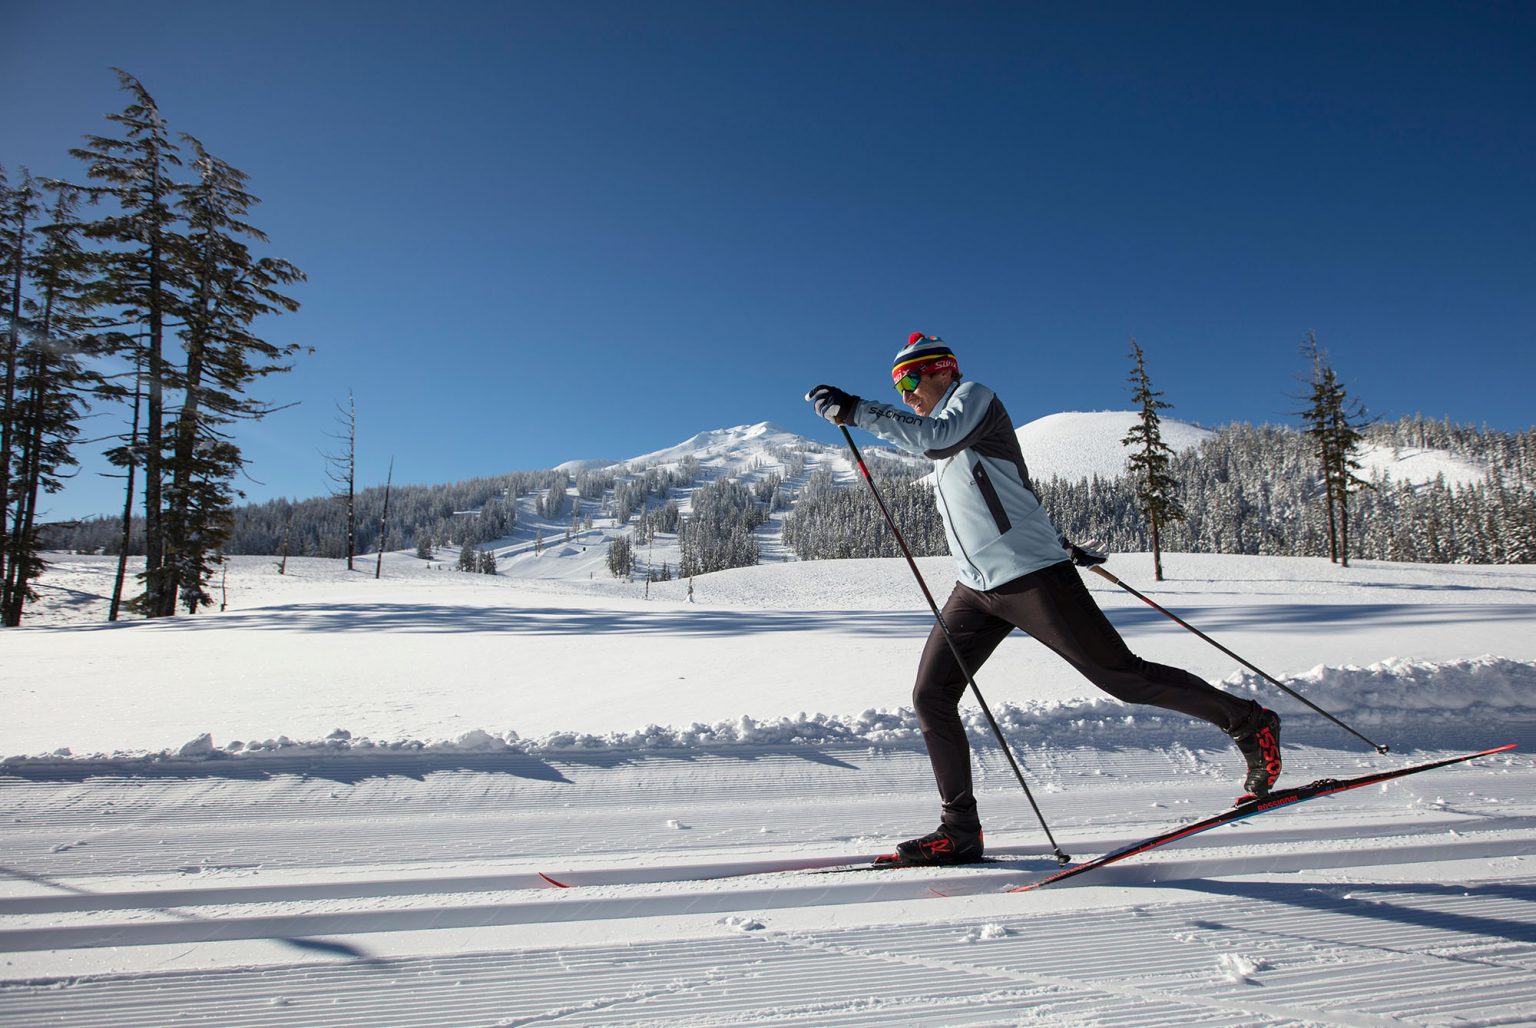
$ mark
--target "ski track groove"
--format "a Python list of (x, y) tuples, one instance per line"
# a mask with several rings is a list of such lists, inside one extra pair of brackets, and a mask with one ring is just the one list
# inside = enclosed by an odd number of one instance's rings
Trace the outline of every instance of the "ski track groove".
[[(157, 803), (157, 796), (175, 792), (177, 783), (103, 783), (108, 795), (92, 809), (80, 810), (82, 785), (20, 783), (2, 779), (0, 815), (20, 842), (9, 855), (14, 870), (59, 877), (128, 872), (191, 873), (211, 869), (308, 867), (306, 852), (322, 837), (332, 866), (428, 863), (450, 853), (463, 860), (534, 859), (543, 854), (563, 857), (761, 845), (774, 839), (764, 828), (789, 819), (831, 846), (841, 840), (854, 850), (874, 849), (928, 814), (928, 804), (913, 801), (930, 789), (926, 761), (914, 754), (880, 757), (881, 784), (920, 783), (872, 797), (859, 797), (856, 820), (848, 802), (816, 802), (815, 786), (839, 783), (837, 770), (797, 781), (796, 788), (752, 788), (753, 804), (739, 804), (736, 790), (747, 787), (733, 761), (662, 762), (648, 769), (680, 797), (673, 808), (683, 828), (670, 828), (653, 813), (637, 812), (624, 800), (590, 803), (592, 788), (578, 788), (569, 801), (550, 803), (551, 784), (501, 776), (459, 773), (385, 780), (354, 791), (291, 776), (263, 782), (221, 782), (194, 804)], [(1070, 812), (1053, 811), (1049, 794), (1043, 801), (1062, 832), (1112, 826), (1126, 841), (1168, 821), (1225, 805), (1232, 795), (1224, 782), (1182, 778), (1196, 798), (1187, 803), (1163, 803), (1166, 785), (1141, 785), (1075, 799)], [(983, 783), (990, 838), (1002, 844), (1011, 835), (1037, 840), (1038, 828), (1009, 790), (1013, 783), (995, 779), (990, 789)], [(348, 808), (388, 800), (393, 814), (388, 840), (365, 830), (373, 815)], [(1403, 820), (1401, 804), (1359, 803), (1361, 822)], [(444, 798), (461, 792), (486, 795), (483, 804), (458, 805), (446, 816)], [(866, 822), (882, 836), (849, 837), (845, 825)], [(118, 802), (124, 792), (137, 793), (146, 817)], [(1439, 793), (1401, 787), (1396, 795), (1433, 801)], [(1358, 762), (1347, 759), (1307, 773), (1342, 772)], [(1411, 817), (1455, 816), (1457, 811), (1424, 810), (1420, 804)], [(599, 836), (585, 829), (594, 814), (603, 813), (604, 830)], [(805, 772), (804, 760), (773, 756), (765, 762), (797, 766)]]
[[(1152, 930), (1138, 937), (1175, 937), (1178, 945), (1154, 948), (1132, 944), (1119, 921), (1085, 925), (1078, 913), (1001, 918), (1012, 925), (1004, 938), (962, 947), (958, 960), (935, 959), (932, 953), (950, 951), (965, 929), (989, 922), (974, 918), (895, 933), (886, 928), (784, 933), (710, 941), (710, 974), (683, 974), (695, 959), (693, 941), (625, 946), (263, 969), (251, 976), (232, 971), (79, 982), (64, 988), (7, 987), (0, 1023), (47, 1024), (45, 1009), (20, 1002), (29, 997), (43, 1004), (92, 991), (97, 1001), (73, 1006), (69, 1024), (152, 1025), (169, 1008), (186, 1012), (180, 1024), (314, 1024), (315, 1007), (289, 994), (313, 990), (336, 1000), (324, 1010), (327, 1024), (370, 1024), (385, 1009), (391, 1024), (422, 1026), (494, 1018), (498, 1024), (717, 1024), (729, 1019), (726, 1010), (778, 1009), (768, 1023), (887, 1024), (894, 1015), (963, 1014), (981, 999), (989, 1020), (1013, 1008), (1039, 1018), (1043, 1001), (1058, 1024), (1090, 1010), (1092, 1023), (1251, 1023), (1260, 1015), (1266, 1023), (1446, 1023), (1413, 1015), (1436, 1002), (1449, 1003), (1459, 1017), (1497, 1024), (1499, 1014), (1454, 987), (1466, 980), (1463, 969), (1432, 952), (1413, 951), (1424, 939), (1402, 925), (1371, 923), (1321, 950), (1310, 938), (1287, 938), (1283, 918), (1260, 933), (1241, 932), (1246, 954), (1261, 957), (1265, 1002), (1254, 1003), (1251, 986), (1213, 980), (1216, 955), (1230, 946), (1228, 922), (1251, 923), (1266, 916), (1257, 900), (1138, 909), (1132, 914)], [(1361, 986), (1379, 986), (1383, 979), (1398, 983), (1391, 1003), (1348, 1014)], [(1532, 903), (1508, 900), (1480, 913), (1530, 928)], [(1502, 987), (1533, 993), (1528, 967), (1504, 968)], [(559, 1003), (575, 973), (593, 1000), (578, 1006)], [(142, 1018), (130, 1016), (135, 1006), (117, 990), (144, 992)], [(456, 1014), (422, 1009), (442, 1002), (445, 982)], [(637, 983), (662, 977), (672, 985), (647, 990)], [(820, 996), (847, 996), (842, 1006), (830, 1009)], [(855, 1010), (862, 989), (870, 991), (870, 1009)], [(384, 983), (392, 999), (367, 1000)], [(478, 974), (470, 992), (453, 983)], [(763, 947), (800, 952), (766, 957)], [(881, 973), (891, 962), (901, 966), (902, 975)], [(1326, 977), (1316, 972), (1319, 961), (1330, 966)], [(507, 1005), (532, 1008), (516, 1014)]]

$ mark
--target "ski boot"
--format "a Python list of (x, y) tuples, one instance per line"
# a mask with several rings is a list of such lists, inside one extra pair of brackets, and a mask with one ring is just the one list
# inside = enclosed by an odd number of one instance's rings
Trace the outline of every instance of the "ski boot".
[(937, 830), (925, 836), (900, 843), (894, 853), (877, 858), (876, 866), (931, 866), (976, 863), (982, 861), (984, 851), (983, 836), (980, 829), (970, 832), (947, 825), (941, 825)]
[(1246, 763), (1247, 771), (1244, 783), (1245, 794), (1237, 799), (1239, 803), (1267, 795), (1277, 780), (1282, 770), (1282, 760), (1279, 741), (1280, 721), (1278, 714), (1266, 708), (1262, 708), (1242, 734), (1233, 738)]

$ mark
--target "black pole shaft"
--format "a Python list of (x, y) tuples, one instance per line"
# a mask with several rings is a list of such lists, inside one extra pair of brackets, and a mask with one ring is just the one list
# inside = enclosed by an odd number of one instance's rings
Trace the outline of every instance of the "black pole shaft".
[(857, 466), (900, 548), (915, 578), (954, 657), (981, 709), (1053, 850), (1058, 863), (1065, 865), (1071, 857), (1062, 851), (1054, 838), (1005, 737), (980, 691), (936, 602), (917, 566), (914, 558), (881, 495), (847, 427), (839, 425)]
[(1248, 661), (1126, 583), (1102, 567), (1095, 565), (1090, 570), (1121, 588), (1260, 676), (1275, 686), (1374, 748), (1380, 754), (1388, 754), (1390, 747), (1373, 741), (1330, 713)]

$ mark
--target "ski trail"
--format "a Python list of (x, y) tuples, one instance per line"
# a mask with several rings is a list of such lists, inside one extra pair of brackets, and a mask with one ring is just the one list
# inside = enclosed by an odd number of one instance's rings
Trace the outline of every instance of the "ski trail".
[[(611, 754), (552, 762), (559, 778), (465, 769), (341, 779), (299, 775), (5, 780), (0, 811), (7, 828), (0, 908), (0, 1026), (109, 1026), (210, 1025), (440, 1026), (444, 1024), (715, 1025), (749, 1021), (787, 1025), (992, 1024), (1505, 1024), (1536, 1007), (1536, 781), (1529, 756), (1514, 754), (1320, 800), (1085, 876), (1078, 887), (1005, 897), (998, 890), (1053, 867), (1013, 785), (998, 775), (981, 788), (994, 855), (1040, 865), (839, 874), (761, 874), (792, 848), (777, 826), (812, 826), (825, 837), (798, 861), (835, 863), (874, 852), (931, 812), (931, 780), (920, 752), (812, 747), (728, 755)], [(1225, 806), (1232, 783), (1160, 748), (1093, 754), (1067, 749), (1029, 772), (1069, 792), (1052, 811), (1064, 842), (1078, 854), (1099, 853)], [(1298, 781), (1373, 766), (1352, 752), (1298, 747), (1289, 755)], [(557, 891), (538, 878), (539, 871), (586, 885)]]

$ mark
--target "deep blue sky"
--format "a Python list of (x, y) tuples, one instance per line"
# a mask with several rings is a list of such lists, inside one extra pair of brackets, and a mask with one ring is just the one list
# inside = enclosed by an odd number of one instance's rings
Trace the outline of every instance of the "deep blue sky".
[[(840, 438), (800, 398), (818, 380), (889, 400), (888, 359), (913, 329), (945, 336), (967, 374), (998, 389), (1019, 424), (1055, 411), (1127, 408), (1127, 337), (1137, 337), (1174, 417), (1206, 424), (1291, 421), (1305, 368), (1297, 344), (1312, 328), (1348, 387), (1377, 415), (1421, 414), (1515, 430), (1532, 426), (1536, 355), (1536, 6), (1528, 3), (1038, 4), (756, 3), (101, 3), (19, 0), (0, 42), (0, 163), (43, 175), (80, 176), (65, 151), (124, 105), (111, 65), (144, 81), (171, 124), (249, 174), (272, 252), (305, 269), (301, 312), (268, 323), (268, 338), (315, 347), (292, 374), (265, 383), (264, 397), (301, 405), (241, 431), (252, 465), (251, 499), (324, 493), (323, 450), (349, 388), (358, 398), (362, 480), (381, 484), (392, 454), (398, 482), (438, 482), (589, 457), (626, 458), (708, 429), (768, 420), (830, 442)], [(88, 471), (53, 503), (53, 517), (113, 511), (118, 487)]]

